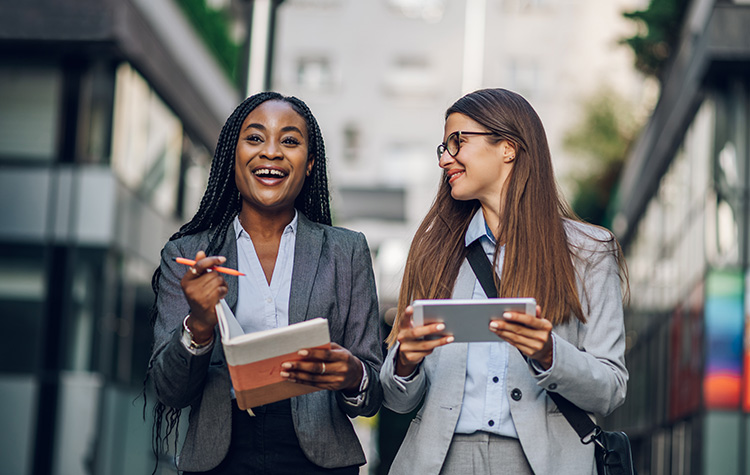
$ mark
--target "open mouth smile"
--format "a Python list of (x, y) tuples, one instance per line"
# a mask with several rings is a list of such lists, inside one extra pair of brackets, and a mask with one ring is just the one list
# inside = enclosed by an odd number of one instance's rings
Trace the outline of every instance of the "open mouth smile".
[(446, 171), (446, 178), (449, 184), (453, 182), (465, 173), (465, 170), (455, 169), (451, 170)]
[(262, 183), (271, 185), (272, 184), (276, 184), (288, 176), (288, 172), (278, 168), (266, 167), (262, 167), (256, 169), (252, 171), (253, 175), (261, 181)]

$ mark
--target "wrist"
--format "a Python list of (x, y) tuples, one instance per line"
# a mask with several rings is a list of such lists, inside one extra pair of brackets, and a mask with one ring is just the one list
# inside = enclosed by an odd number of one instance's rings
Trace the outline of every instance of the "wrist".
[(206, 346), (213, 340), (214, 333), (213, 328), (197, 325), (193, 322), (190, 314), (188, 314), (183, 321), (183, 328), (190, 338), (192, 348), (198, 348)]
[(355, 380), (350, 386), (342, 390), (345, 396), (350, 397), (354, 397), (364, 392), (365, 388), (363, 384), (365, 375), (364, 370), (364, 364), (357, 358), (352, 355), (353, 363), (358, 369), (359, 376)]
[(410, 363), (402, 361), (401, 354), (399, 351), (396, 361), (395, 374), (401, 377), (406, 377), (412, 374), (418, 365), (418, 363)]

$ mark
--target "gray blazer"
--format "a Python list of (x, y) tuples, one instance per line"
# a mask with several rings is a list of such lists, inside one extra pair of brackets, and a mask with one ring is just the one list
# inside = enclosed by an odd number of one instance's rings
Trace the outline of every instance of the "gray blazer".
[[(608, 238), (604, 231), (579, 223), (567, 222), (568, 239), (574, 250), (578, 292), (587, 322), (583, 324), (575, 318), (569, 323), (556, 326), (553, 332), (554, 362), (548, 374), (539, 376), (519, 351), (509, 351), (507, 379), (511, 415), (525, 454), (534, 472), (538, 474), (596, 474), (593, 453), (593, 444), (584, 445), (544, 390), (556, 391), (587, 412), (605, 415), (610, 413), (624, 401), (628, 375), (624, 362), (625, 338), (620, 283), (612, 244), (604, 244), (590, 237)], [(396, 345), (390, 349), (381, 371), (385, 406), (397, 412), (404, 413), (412, 411), (424, 397), (423, 407), (412, 421), (404, 441), (392, 465), (390, 475), (438, 475), (449, 448), (461, 409), (466, 373), (467, 343), (453, 343), (437, 349), (424, 360), (415, 379), (407, 386), (394, 379)], [(466, 260), (460, 269), (452, 298), (471, 298), (476, 277)]]
[[(329, 322), (331, 340), (343, 346), (364, 362), (369, 380), (364, 402), (359, 408), (345, 403), (341, 392), (319, 391), (291, 399), (292, 418), (302, 450), (311, 461), (322, 467), (329, 468), (363, 464), (366, 460), (349, 418), (375, 415), (382, 401), (382, 391), (379, 381), (382, 352), (377, 300), (370, 254), (365, 238), (361, 233), (313, 223), (299, 213), (289, 310), (289, 324), (317, 317), (326, 317)], [(185, 441), (178, 458), (178, 469), (190, 471), (207, 471), (218, 465), (228, 452), (231, 433), (231, 383), (221, 344), (215, 344), (212, 351), (200, 356), (192, 355), (180, 341), (182, 322), (190, 309), (179, 284), (186, 267), (172, 261), (175, 256), (193, 257), (198, 250), (205, 250), (210, 239), (207, 231), (168, 242), (162, 251), (161, 272), (157, 302), (158, 317), (154, 329), (155, 342), (149, 368), (158, 399), (167, 406), (178, 408), (190, 407), (189, 424)], [(226, 256), (228, 267), (237, 267), (236, 240), (230, 224), (223, 247), (217, 254)], [(237, 301), (237, 277), (224, 275), (230, 291), (225, 299), (234, 311)]]

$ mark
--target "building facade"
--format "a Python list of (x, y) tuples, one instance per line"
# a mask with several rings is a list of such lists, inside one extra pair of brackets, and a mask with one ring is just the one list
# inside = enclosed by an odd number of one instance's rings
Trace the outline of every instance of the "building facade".
[(750, 29), (750, 1), (695, 0), (689, 5), (680, 43), (667, 69), (659, 101), (626, 163), (615, 207), (614, 229), (622, 243), (630, 272), (631, 303), (625, 315), (628, 332), (627, 365), (631, 375), (627, 400), (606, 422), (609, 426), (624, 429), (631, 436), (639, 474), (749, 474), (750, 468), (748, 427), (750, 350), (748, 282), (750, 238), (749, 202), (750, 170)]
[[(145, 409), (141, 392), (152, 340), (148, 313), (153, 299), (150, 278), (158, 263), (160, 248), (184, 220), (192, 215), (202, 193), (213, 148), (221, 126), (241, 97), (174, 0), (1, 0), (0, 5), (0, 205), (0, 317), (7, 336), (0, 350), (0, 417), (3, 421), (0, 449), (3, 474), (116, 474), (151, 473), (155, 460), (151, 450), (151, 397)], [(171, 460), (163, 460), (161, 473), (173, 473)]]
[(628, 101), (639, 102), (643, 93), (642, 79), (633, 69), (630, 51), (618, 43), (632, 28), (620, 13), (641, 7), (644, 0), (623, 0), (603, 2), (599, 0), (380, 0), (364, 2), (341, 0), (287, 0), (278, 8), (273, 86), (284, 93), (297, 95), (307, 101), (320, 121), (329, 156), (335, 223), (365, 232), (374, 254), (378, 289), (384, 309), (394, 305), (411, 236), (430, 205), (441, 176), (434, 150), (442, 140), (445, 110), (464, 93), (484, 87), (502, 87), (519, 92), (532, 103), (545, 125), (555, 165), (565, 191), (571, 191), (566, 178), (583, 163), (563, 148), (564, 135), (583, 115), (582, 103), (604, 87), (619, 91)]

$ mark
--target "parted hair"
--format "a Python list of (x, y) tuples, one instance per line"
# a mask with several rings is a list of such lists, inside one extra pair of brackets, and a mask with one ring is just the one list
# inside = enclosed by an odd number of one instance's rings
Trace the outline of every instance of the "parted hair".
[[(499, 229), (493, 231), (497, 241), (495, 259), (500, 255), (499, 246), (506, 245), (501, 278), (494, 276), (499, 297), (534, 297), (542, 309), (544, 317), (556, 325), (576, 318), (582, 322), (586, 321), (577, 292), (572, 250), (567, 239), (563, 219), (578, 219), (558, 193), (548, 144), (542, 122), (530, 104), (519, 94), (503, 89), (482, 89), (463, 96), (446, 111), (445, 118), (455, 113), (465, 115), (494, 134), (483, 138), (495, 144), (506, 139), (516, 150), (513, 168), (504, 186), (505, 199), (497, 195), (498, 204), (502, 204)], [(459, 201), (452, 198), (450, 185), (443, 175), (435, 200), (414, 236), (407, 260), (399, 296), (396, 320), (387, 341), (391, 346), (396, 342), (399, 319), (403, 317), (405, 308), (415, 299), (450, 299), (461, 264), (466, 256), (465, 233), (472, 218), (480, 206), (479, 200)], [(618, 254), (617, 259), (622, 271), (624, 264)]]
[[(170, 237), (170, 241), (208, 230), (210, 238), (205, 254), (211, 256), (219, 250), (225, 239), (231, 222), (240, 211), (242, 201), (235, 180), (235, 156), (242, 125), (247, 116), (262, 103), (272, 100), (286, 102), (305, 120), (308, 138), (308, 159), (314, 160), (312, 169), (295, 201), (295, 207), (313, 222), (331, 225), (330, 198), (328, 187), (324, 141), (318, 123), (307, 105), (301, 100), (292, 96), (284, 96), (275, 92), (262, 92), (249, 97), (239, 104), (226, 121), (220, 133), (211, 166), (207, 186), (195, 216)], [(158, 462), (158, 454), (164, 451), (169, 436), (177, 427), (181, 410), (168, 407), (157, 401), (154, 410), (154, 424), (152, 432), (152, 444)], [(158, 267), (152, 276), (152, 287), (154, 294), (158, 296), (161, 271)], [(158, 315), (155, 298), (151, 313), (151, 324), (154, 324)], [(163, 432), (163, 422), (167, 426)]]

